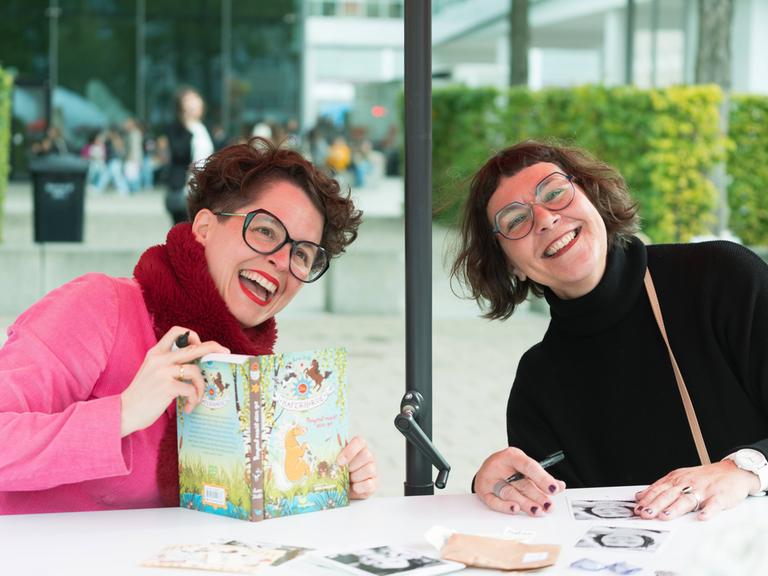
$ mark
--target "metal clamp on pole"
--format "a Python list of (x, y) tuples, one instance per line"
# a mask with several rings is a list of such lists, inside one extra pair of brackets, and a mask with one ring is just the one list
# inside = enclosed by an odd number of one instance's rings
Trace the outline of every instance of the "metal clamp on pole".
[(438, 469), (438, 474), (434, 483), (436, 487), (441, 489), (445, 488), (450, 470), (450, 466), (433, 444), (418, 423), (418, 416), (423, 399), (420, 393), (415, 391), (407, 391), (401, 402), (400, 411), (394, 421), (396, 427), (406, 438), (412, 444)]

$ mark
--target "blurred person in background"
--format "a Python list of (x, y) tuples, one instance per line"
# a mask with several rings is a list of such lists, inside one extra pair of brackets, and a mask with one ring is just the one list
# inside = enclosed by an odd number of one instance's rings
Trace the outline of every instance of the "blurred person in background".
[(103, 192), (103, 188), (99, 188), (100, 183), (104, 181), (106, 170), (107, 172), (105, 137), (104, 132), (98, 131), (92, 133), (87, 143), (81, 150), (81, 157), (89, 161), (87, 183), (98, 193)]
[(142, 187), (142, 173), (144, 161), (144, 142), (143, 133), (138, 123), (132, 118), (128, 118), (123, 124), (126, 146), (124, 165), (124, 173), (130, 192), (135, 193), (139, 192)]
[(197, 91), (189, 87), (183, 87), (177, 93), (175, 101), (176, 109), (176, 119), (169, 128), (166, 135), (169, 147), (169, 164), (167, 172), (167, 188), (165, 204), (174, 224), (188, 220), (186, 201), (191, 168), (201, 164), (214, 150), (213, 142), (203, 122), (205, 107), (203, 99)]
[(340, 135), (335, 137), (328, 151), (325, 161), (326, 165), (330, 168), (337, 174), (343, 173), (350, 167), (351, 159), (351, 150), (346, 140), (343, 136)]

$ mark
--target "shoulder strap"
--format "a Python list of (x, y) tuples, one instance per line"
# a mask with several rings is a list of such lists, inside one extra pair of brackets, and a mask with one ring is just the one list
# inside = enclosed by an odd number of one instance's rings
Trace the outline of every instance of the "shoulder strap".
[(652, 279), (649, 270), (646, 269), (644, 280), (645, 285), (654, 315), (658, 326), (667, 348), (679, 390), (684, 406), (689, 425), (702, 466), (711, 463), (699, 425), (694, 408), (687, 390), (683, 377), (681, 373), (668, 340), (658, 300)]

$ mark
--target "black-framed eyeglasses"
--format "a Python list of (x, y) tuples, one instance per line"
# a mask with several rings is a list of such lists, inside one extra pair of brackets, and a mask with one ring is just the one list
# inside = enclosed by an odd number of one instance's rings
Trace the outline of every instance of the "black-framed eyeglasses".
[(551, 211), (557, 211), (562, 210), (569, 206), (575, 195), (575, 188), (573, 182), (573, 176), (558, 172), (553, 172), (541, 180), (535, 187), (535, 199), (529, 203), (513, 202), (501, 208), (494, 216), (494, 225), (492, 233), (501, 235), (505, 238), (512, 240), (520, 239), (528, 235), (533, 228), (534, 220), (533, 205), (538, 204)]
[(242, 233), (243, 241), (254, 251), (263, 255), (269, 255), (278, 251), (287, 244), (291, 245), (289, 264), (289, 269), (292, 275), (302, 282), (309, 283), (316, 281), (327, 271), (330, 261), (327, 251), (319, 245), (310, 241), (297, 241), (290, 237), (285, 226), (278, 217), (263, 208), (246, 213), (214, 212), (218, 216), (235, 216), (244, 218)]

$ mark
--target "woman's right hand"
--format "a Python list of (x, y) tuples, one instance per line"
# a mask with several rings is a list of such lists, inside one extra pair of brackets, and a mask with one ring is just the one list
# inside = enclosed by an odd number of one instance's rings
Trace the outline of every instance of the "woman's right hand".
[[(510, 447), (494, 453), (485, 460), (475, 477), (474, 487), (477, 494), (489, 508), (501, 512), (513, 514), (522, 511), (532, 516), (540, 516), (552, 510), (553, 503), (551, 497), (565, 489), (565, 483), (557, 480), (544, 470), (537, 461), (529, 457), (521, 449)], [(524, 475), (523, 479), (507, 484), (501, 483), (498, 495), (493, 492), (497, 483), (518, 472)]]
[[(213, 341), (201, 342), (199, 336), (194, 332), (181, 327), (173, 327), (148, 351), (142, 364), (128, 388), (121, 393), (121, 438), (134, 432), (146, 428), (155, 422), (172, 402), (180, 395), (187, 399), (185, 410), (188, 413), (198, 404), (203, 395), (204, 383), (199, 366), (190, 363), (209, 353), (229, 353), (228, 349)], [(189, 346), (172, 351), (173, 342), (185, 332), (189, 332)]]

